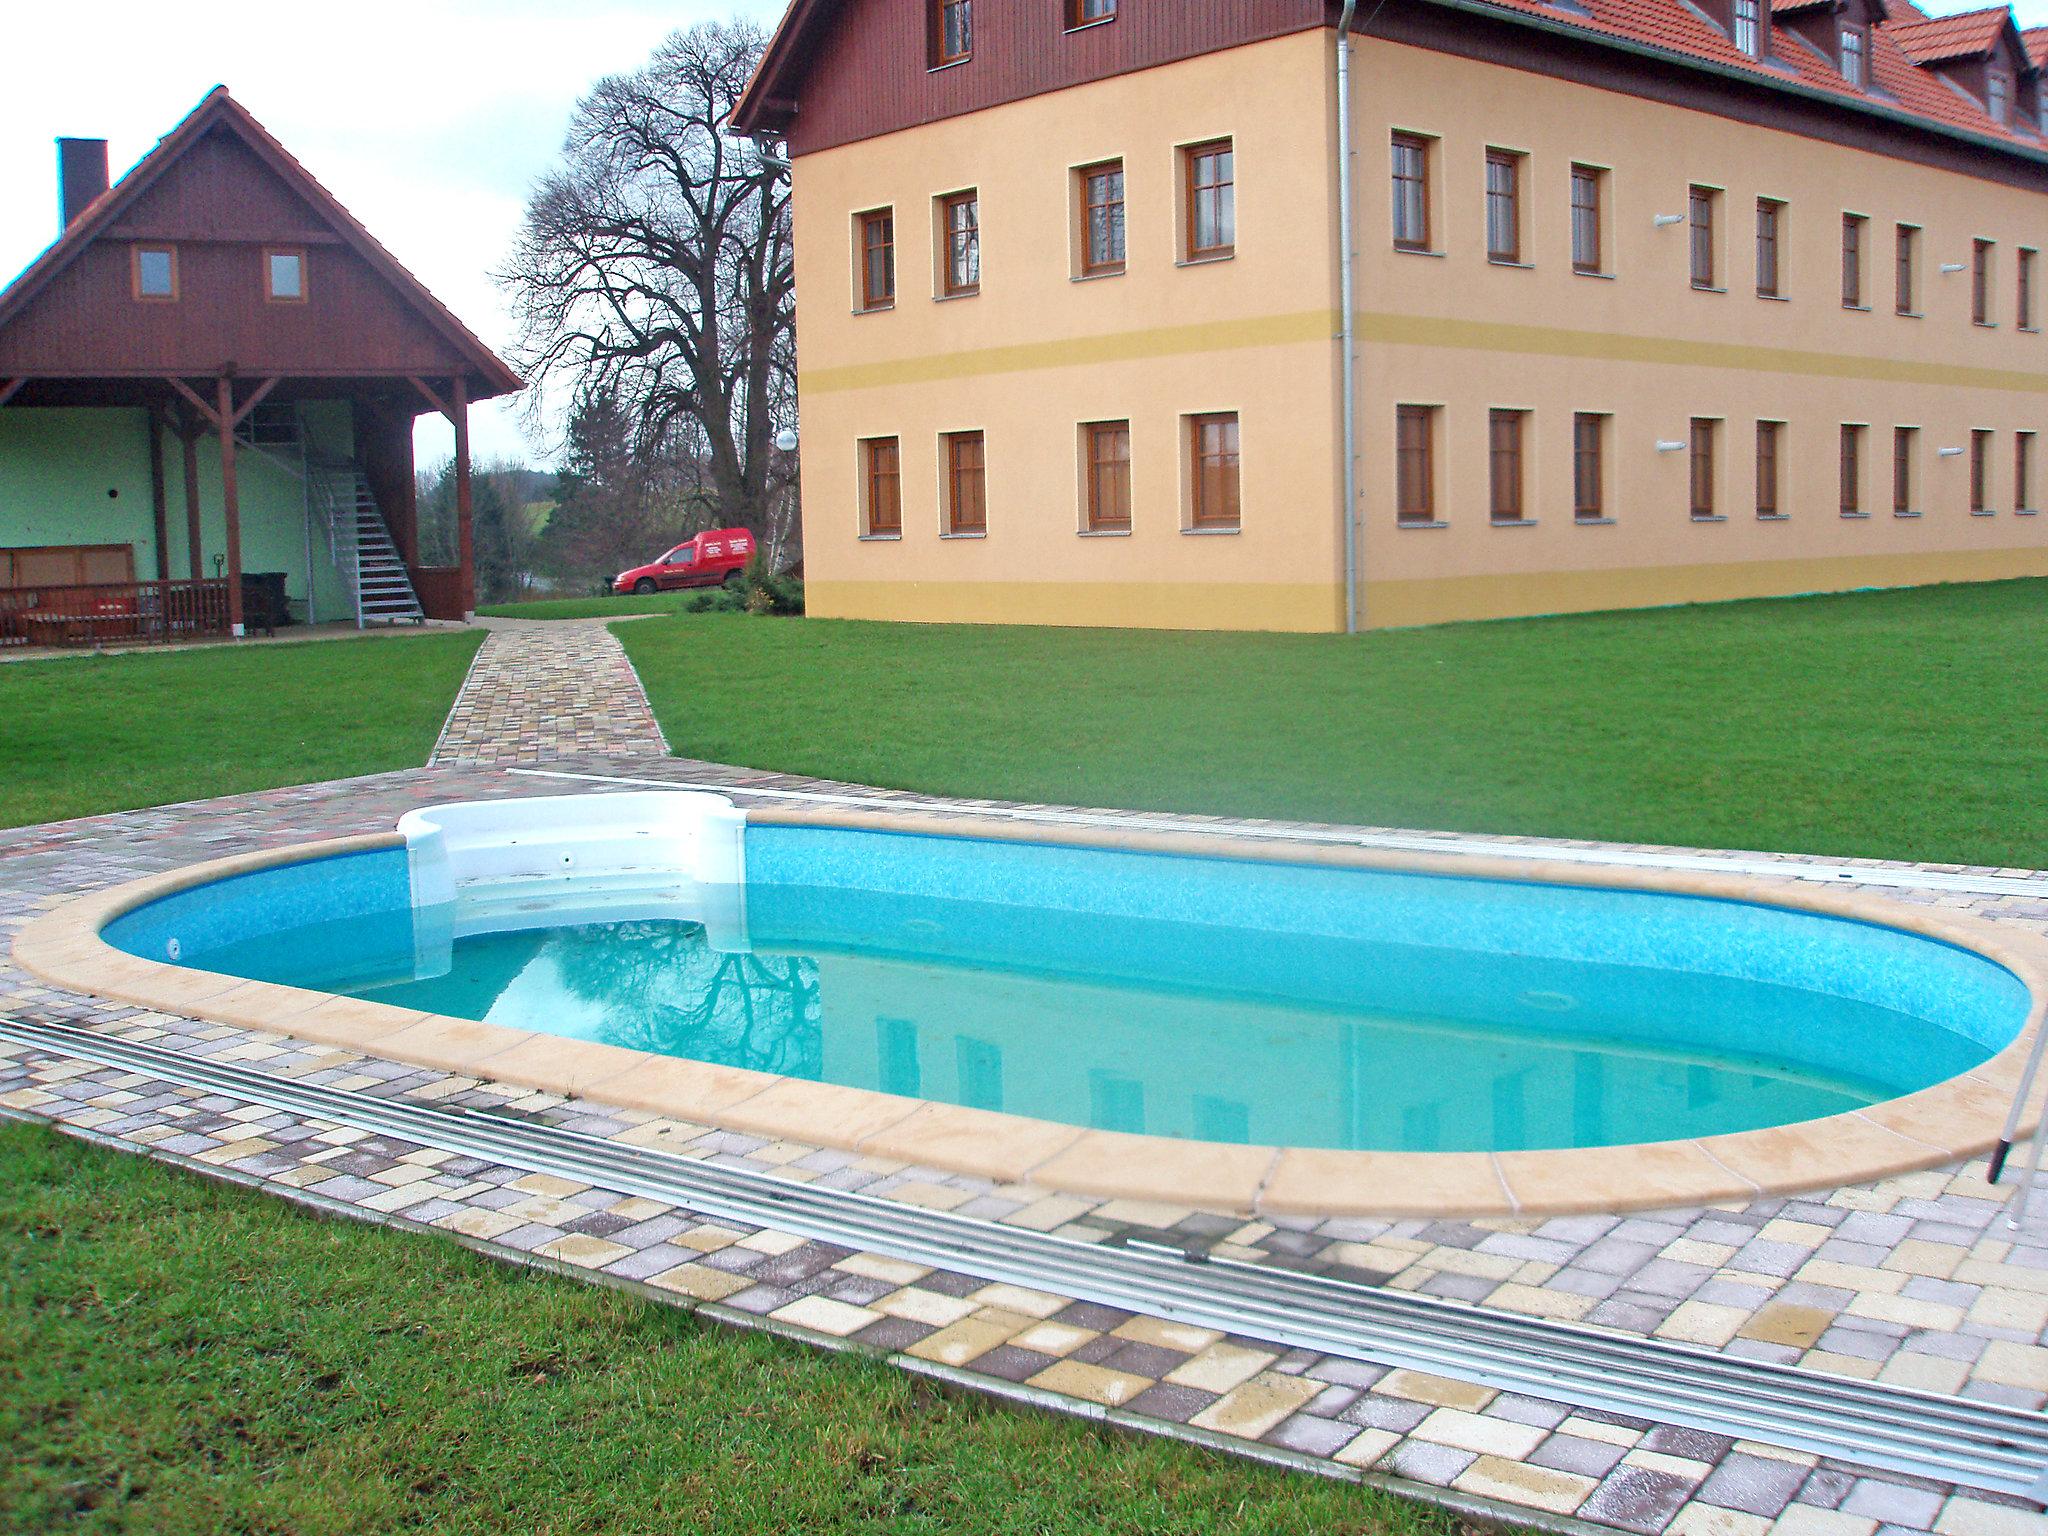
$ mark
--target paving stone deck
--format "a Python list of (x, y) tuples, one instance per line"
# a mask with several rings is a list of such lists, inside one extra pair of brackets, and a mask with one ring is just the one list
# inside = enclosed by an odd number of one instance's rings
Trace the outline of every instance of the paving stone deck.
[(495, 765), (542, 762), (573, 755), (623, 758), (666, 755), (667, 744), (623, 648), (604, 620), (538, 621), (479, 620), (490, 632), (460, 691), (432, 755), (432, 763)]
[[(1880, 1530), (1962, 1536), (2048, 1536), (2048, 1520), (2028, 1506), (1793, 1452), (1195, 1329), (1057, 1294), (995, 1284), (769, 1231), (731, 1227), (653, 1202), (464, 1159), (37, 1052), (0, 1046), (0, 1106), (374, 1215), (391, 1215), (624, 1283), (733, 1322), (762, 1319), (810, 1338), (838, 1340), (1108, 1416), (1445, 1492), (1505, 1518), (1573, 1520), (1649, 1536), (1875, 1536)], [(1578, 1321), (1783, 1363), (2037, 1409), (2048, 1399), (2048, 1210), (2017, 1234), (1978, 1163), (1746, 1206), (1558, 1219), (1273, 1221), (1066, 1195), (653, 1117), (54, 991), (0, 961), (0, 1013), (74, 1022), (326, 1082), (433, 1100), (495, 1105), (583, 1131), (1091, 1241), (1139, 1231), (1248, 1260), (1361, 1277), (1478, 1306)], [(68, 895), (208, 857), (390, 826), (406, 808), (445, 799), (586, 791), (604, 786), (461, 764), (0, 833), (0, 938)], [(671, 760), (618, 764), (567, 758), (560, 770), (721, 785), (741, 794), (862, 792), (803, 780)], [(1966, 908), (1990, 920), (2048, 928), (2048, 879), (2041, 897), (1886, 892)]]

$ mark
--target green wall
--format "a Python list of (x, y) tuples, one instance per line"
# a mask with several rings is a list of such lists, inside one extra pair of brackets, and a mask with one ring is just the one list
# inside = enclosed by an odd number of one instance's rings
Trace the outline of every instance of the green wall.
[[(138, 408), (50, 409), (0, 408), (0, 547), (124, 543), (133, 545), (138, 578), (155, 578), (157, 569), (145, 410)], [(244, 451), (237, 455), (244, 571), (285, 571), (289, 598), (302, 605), (307, 595), (307, 503), (303, 482), (265, 453)], [(209, 434), (198, 442), (203, 574), (214, 575), (214, 557), (226, 555), (218, 444)], [(181, 444), (167, 431), (163, 440), (167, 488), (168, 575), (177, 580), (189, 575)], [(307, 440), (318, 451), (333, 457), (352, 456), (351, 409), (346, 401), (319, 401), (299, 406)], [(315, 517), (312, 573), (319, 620), (334, 621), (348, 615), (346, 584), (331, 562), (324, 521)]]

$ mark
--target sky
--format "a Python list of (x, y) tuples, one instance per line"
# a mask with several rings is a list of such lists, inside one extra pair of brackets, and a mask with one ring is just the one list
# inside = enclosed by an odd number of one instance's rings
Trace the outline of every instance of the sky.
[[(386, 246), (485, 341), (504, 349), (513, 336), (509, 311), (490, 275), (510, 251), (530, 186), (555, 163), (573, 104), (598, 77), (635, 68), (669, 32), (698, 21), (743, 15), (772, 25), (783, 0), (358, 0), (331, 10), (223, 0), (201, 14), (138, 0), (102, 0), (90, 5), (11, 0), (7, 22), (9, 65), (0, 98), (0, 284), (28, 265), (59, 233), (54, 140), (61, 136), (107, 138), (115, 177), (136, 162), (216, 84), (224, 84)], [(472, 431), (476, 458), (552, 463), (554, 443), (527, 441), (515, 403), (493, 401), (475, 410)], [(418, 450), (424, 465), (453, 452), (445, 423), (423, 417)]]

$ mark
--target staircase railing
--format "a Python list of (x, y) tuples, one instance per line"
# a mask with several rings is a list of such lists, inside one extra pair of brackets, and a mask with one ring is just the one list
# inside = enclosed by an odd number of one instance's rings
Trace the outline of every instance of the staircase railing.
[(307, 490), (319, 515), (314, 520), (322, 530), (330, 561), (343, 581), (353, 622), (359, 630), (364, 627), (359, 537), (356, 507), (356, 466), (351, 462), (318, 459), (308, 456)]

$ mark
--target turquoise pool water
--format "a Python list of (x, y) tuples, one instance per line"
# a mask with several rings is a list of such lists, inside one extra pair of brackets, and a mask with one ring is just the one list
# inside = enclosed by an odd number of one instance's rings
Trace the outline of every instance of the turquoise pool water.
[(354, 855), (253, 873), (171, 896), (117, 920), (105, 936), (130, 953), (243, 977), (300, 985), (519, 1028), (1086, 1126), (1215, 1141), (1422, 1151), (1598, 1146), (1736, 1131), (1824, 1116), (1921, 1088), (1978, 1065), (2017, 1036), (2030, 1002), (2022, 983), (1973, 952), (1875, 925), (1743, 903), (1633, 892), (827, 829), (748, 827), (743, 937), (679, 916), (659, 893), (610, 891), (565, 918), (557, 899), (413, 912), (403, 850)]

